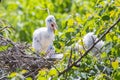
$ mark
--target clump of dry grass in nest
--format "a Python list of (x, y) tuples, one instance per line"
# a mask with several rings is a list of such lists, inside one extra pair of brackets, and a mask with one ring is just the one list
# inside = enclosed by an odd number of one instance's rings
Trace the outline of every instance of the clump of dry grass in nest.
[[(34, 52), (31, 51), (29, 47), (31, 46), (25, 43), (15, 43), (12, 41), (3, 37), (4, 36), (0, 36), (0, 70), (2, 70), (8, 72), (12, 72), (17, 70), (17, 69), (21, 70), (23, 69), (28, 70), (28, 73), (25, 74), (25, 76), (32, 76), (36, 74), (37, 74), (38, 71), (43, 68), (51, 68), (52, 64), (54, 63), (53, 61), (49, 61), (45, 59), (42, 57), (36, 56)], [(28, 53), (32, 53), (33, 54), (28, 54)]]

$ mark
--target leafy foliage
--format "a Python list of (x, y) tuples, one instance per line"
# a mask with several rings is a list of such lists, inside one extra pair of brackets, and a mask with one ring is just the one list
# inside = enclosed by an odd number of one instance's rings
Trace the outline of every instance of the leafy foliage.
[[(0, 4), (0, 28), (2, 28), (8, 26), (13, 26), (14, 30), (10, 30), (2, 32), (0, 32), (0, 34), (17, 42), (27, 42), (32, 43), (32, 34), (34, 30), (40, 27), (45, 26), (45, 19), (48, 14), (46, 8), (49, 8), (51, 14), (55, 16), (57, 21), (58, 26), (58, 30), (56, 33), (56, 35), (54, 43), (55, 48), (57, 53), (62, 53), (64, 54), (64, 58), (55, 65), (60, 71), (64, 70), (67, 66), (71, 50), (78, 41), (82, 39), (85, 34), (89, 32), (95, 32), (95, 34), (99, 37), (110, 25), (116, 21), (120, 14), (120, 1), (118, 0), (33, 0), (3, 0)], [(105, 48), (104, 52), (100, 54), (101, 59), (97, 59), (99, 58), (92, 55), (91, 56), (91, 52), (85, 57), (84, 57), (80, 63), (80, 67), (78, 67), (74, 66), (70, 71), (59, 77), (58, 77), (55, 69), (47, 70), (40, 70), (40, 71), (37, 76), (36, 74), (38, 80), (42, 80), (53, 79), (53, 80), (60, 79), (66, 79), (71, 80), (78, 79), (87, 80), (85, 79), (91, 80), (95, 79), (100, 80), (118, 80), (120, 77), (120, 65), (119, 67), (120, 59), (120, 53), (119, 55), (120, 49), (120, 23), (113, 29), (112, 29), (110, 33), (106, 35), (107, 36), (103, 39), (105, 42)], [(77, 60), (80, 56), (79, 52), (73, 50), (72, 53), (72, 61), (73, 61)], [(14, 77), (18, 74), (22, 75), (17, 71), (12, 73), (11, 72), (10, 76)], [(30, 76), (25, 80), (31, 80)], [(0, 45), (0, 51), (2, 47)], [(12, 25), (7, 25), (10, 24)]]

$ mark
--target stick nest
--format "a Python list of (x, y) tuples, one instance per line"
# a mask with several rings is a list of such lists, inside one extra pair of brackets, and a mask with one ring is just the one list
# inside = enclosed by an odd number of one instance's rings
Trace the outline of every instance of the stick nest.
[[(19, 69), (20, 70), (24, 69), (30, 71), (24, 75), (28, 76), (32, 76), (34, 73), (34, 75), (37, 74), (38, 70), (44, 68), (51, 68), (51, 66), (53, 63), (53, 61), (49, 61), (41, 57), (35, 55), (35, 53), (30, 50), (32, 49), (28, 48), (31, 46), (25, 43), (15, 43), (9, 39), (7, 39), (2, 36), (0, 36), (0, 47), (1, 45), (0, 50), (0, 70), (6, 71), (7, 72), (11, 72), (15, 71)], [(30, 73), (32, 72), (33, 74)]]

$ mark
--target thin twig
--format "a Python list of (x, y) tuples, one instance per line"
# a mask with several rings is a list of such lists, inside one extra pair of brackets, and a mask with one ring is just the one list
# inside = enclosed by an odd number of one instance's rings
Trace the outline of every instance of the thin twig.
[(41, 10), (46, 10), (48, 14), (49, 15), (50, 15), (50, 11), (49, 8), (44, 8), (40, 7)]
[(81, 40), (83, 49), (86, 51), (86, 49), (84, 44), (83, 39)]
[(2, 79), (7, 78), (7, 76), (2, 76), (1, 78), (0, 76), (0, 80), (4, 80)]
[(47, 9), (48, 15), (50, 15), (50, 12), (48, 8)]
[(110, 32), (110, 31), (114, 26), (120, 22), (120, 17), (111, 27), (107, 29), (97, 41), (95, 41), (95, 43), (83, 54), (78, 60), (71, 64), (71, 65), (61, 72), (60, 72), (58, 76), (60, 76), (71, 69), (72, 67), (82, 60), (82, 58), (84, 58), (94, 47), (102, 38), (106, 36), (106, 34)]
[(0, 32), (6, 29), (10, 28), (15, 29), (11, 26), (5, 26), (7, 27), (0, 28)]
[(10, 28), (12, 26), (7, 26), (2, 28), (1, 27), (0, 32), (4, 30), (5, 29)]
[(29, 72), (29, 74), (24, 77), (26, 78), (33, 75), (41, 69), (39, 68), (38, 68), (34, 71)]
[(72, 58), (72, 49), (71, 47), (70, 57), (69, 58), (67, 67), (69, 67), (72, 62), (71, 60)]

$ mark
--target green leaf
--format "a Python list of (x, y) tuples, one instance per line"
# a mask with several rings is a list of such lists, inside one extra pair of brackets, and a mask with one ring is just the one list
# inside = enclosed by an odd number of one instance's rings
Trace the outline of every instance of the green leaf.
[(76, 30), (73, 28), (68, 28), (67, 32), (74, 32)]
[(37, 79), (38, 80), (49, 80), (47, 78), (39, 76)]
[(106, 54), (105, 52), (101, 54), (101, 58), (103, 58), (107, 57), (107, 52)]
[(73, 26), (74, 22), (74, 20), (73, 19), (69, 19), (67, 25), (69, 26)]
[(118, 39), (117, 36), (113, 36), (113, 40), (116, 41)]
[(8, 46), (0, 46), (0, 51), (2, 51), (7, 50)]
[(57, 74), (57, 73), (56, 69), (52, 69), (49, 71), (49, 75), (52, 76), (56, 76)]
[(28, 72), (28, 71), (24, 69), (19, 73), (24, 74)]
[(16, 72), (11, 72), (13, 73), (9, 73), (11, 74), (7, 77), (12, 78), (18, 75), (17, 74)]
[(47, 74), (46, 69), (43, 69), (39, 71), (39, 75), (41, 76), (45, 76)]
[(118, 61), (117, 60), (114, 62), (112, 62), (112, 66), (114, 70), (118, 69), (119, 65)]
[(102, 19), (103, 21), (108, 20), (111, 18), (107, 15), (103, 16)]
[(106, 38), (107, 41), (112, 41), (112, 40), (109, 33), (108, 35), (107, 33)]
[(31, 77), (27, 77), (25, 80), (33, 80)]
[(118, 70), (117, 72), (115, 72), (113, 77), (115, 78), (112, 80), (119, 80), (120, 78), (120, 72)]

